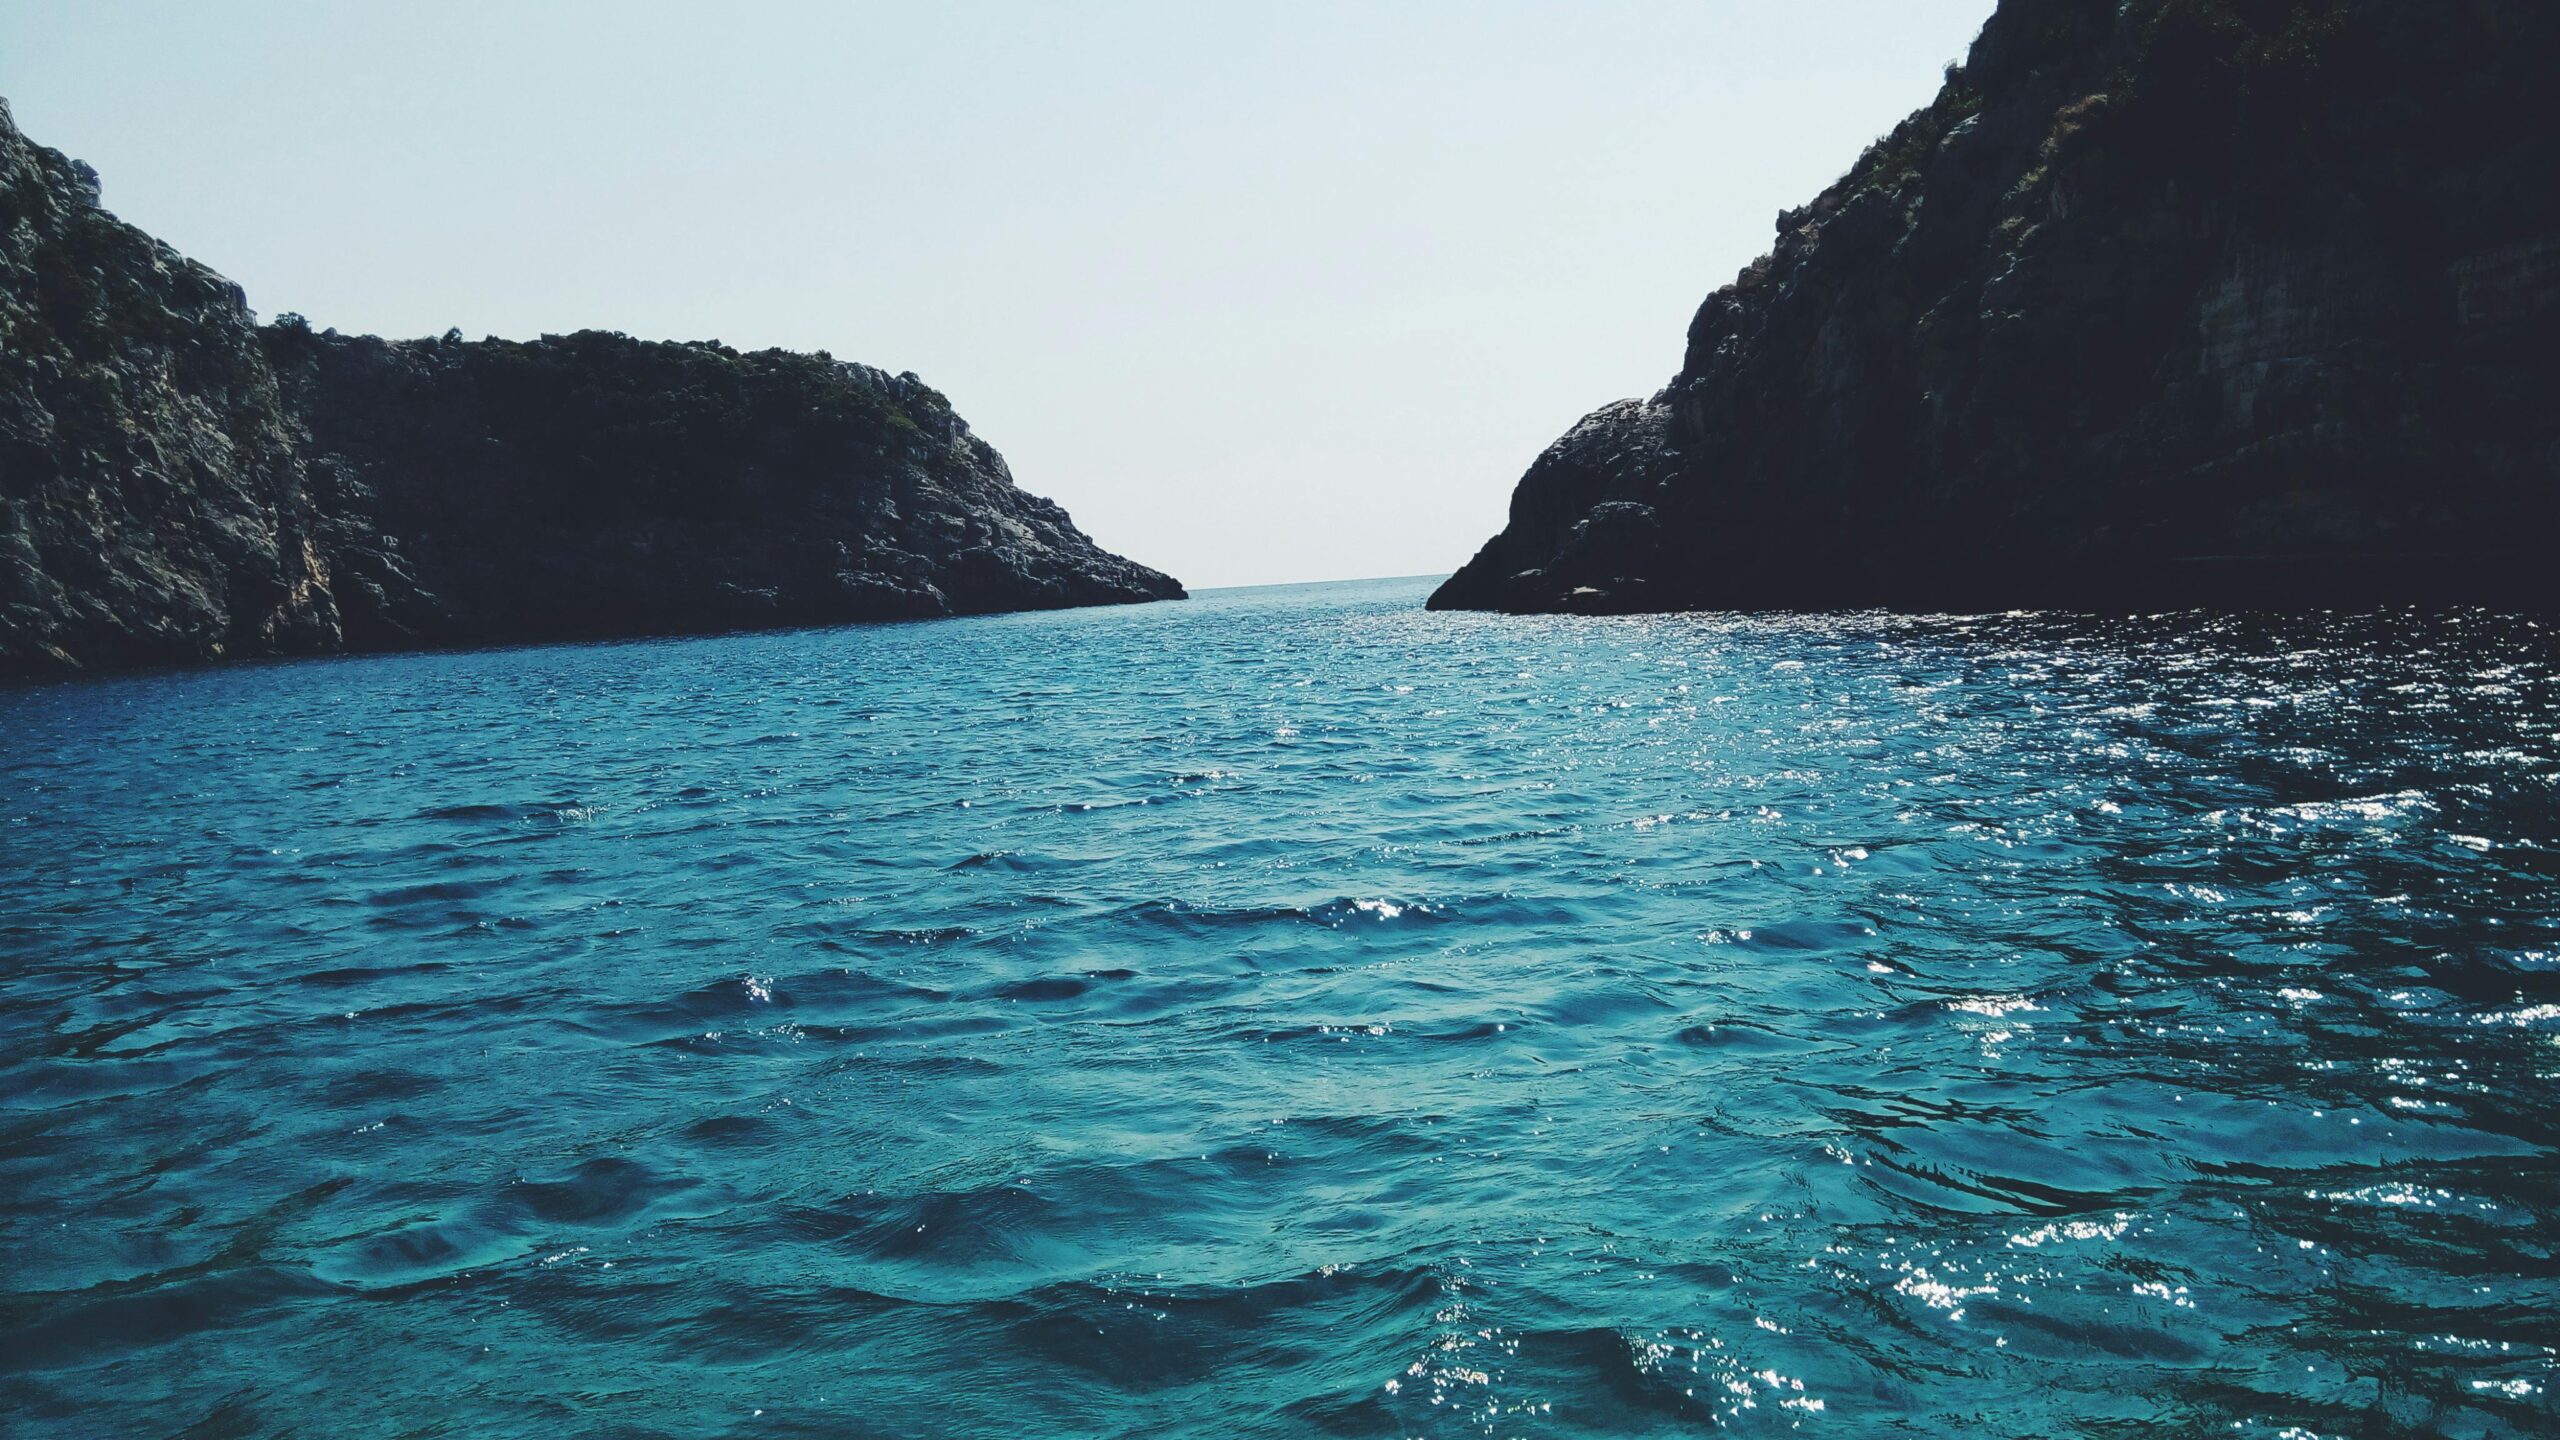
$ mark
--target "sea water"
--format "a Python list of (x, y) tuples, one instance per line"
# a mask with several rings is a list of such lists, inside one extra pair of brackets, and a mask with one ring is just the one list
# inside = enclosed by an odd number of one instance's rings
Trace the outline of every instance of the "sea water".
[(2560, 685), (2549, 631), (2492, 615), (1513, 618), (1425, 613), (1420, 581), (1214, 593), (1186, 604), (711, 638), (268, 664), (13, 687), (0, 706), (0, 1430), (40, 1436), (720, 1436), (2553, 1435), (2560, 1421)]

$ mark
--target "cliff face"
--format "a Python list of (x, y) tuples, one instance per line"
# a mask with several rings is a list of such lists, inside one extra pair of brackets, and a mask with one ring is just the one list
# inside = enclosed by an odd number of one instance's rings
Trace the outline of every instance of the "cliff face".
[(0, 104), (0, 673), (83, 664), (110, 665), (325, 648), (338, 631), (324, 562), (315, 548), (301, 456), (251, 316), (237, 287), (100, 210), (95, 173), (23, 138)]
[(1435, 608), (1616, 610), (1881, 604), (1911, 607), (2431, 599), (2549, 602), (2560, 530), (2560, 86), (2560, 7), (2522, 0), (2005, 0), (1942, 92), (1807, 207), (1779, 217), (1777, 247), (1697, 312), (1681, 372), (1656, 396), (1595, 411), (1536, 461), (1515, 492), (1508, 526), (1432, 598)]
[(899, 618), (1180, 598), (1173, 579), (1099, 549), (1054, 504), (1016, 489), (1002, 459), (920, 381), (818, 356), (651, 342), (596, 331), (529, 342), (385, 341), (255, 323), (238, 288), (103, 211), (94, 172), (24, 138), (0, 103), (0, 675), (256, 655)]

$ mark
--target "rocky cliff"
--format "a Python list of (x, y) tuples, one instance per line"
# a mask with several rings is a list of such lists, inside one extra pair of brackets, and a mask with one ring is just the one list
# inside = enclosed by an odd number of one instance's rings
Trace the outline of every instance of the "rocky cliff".
[(643, 341), (596, 331), (529, 341), (386, 341), (256, 324), (238, 288), (102, 210), (94, 172), (24, 138), (0, 103), (0, 675), (258, 655), (914, 617), (1180, 598), (1176, 581), (1097, 548), (1056, 505), (1016, 489), (1002, 459), (923, 382), (822, 356)]
[(288, 321), (262, 337), (287, 410), (305, 427), (308, 480), (346, 642), (359, 647), (740, 628), (1119, 603), (1182, 596), (1174, 580), (1099, 549), (1053, 503), (1017, 489), (1002, 458), (921, 381), (818, 355), (651, 342), (595, 331), (530, 341), (384, 340), (315, 333)]
[(1949, 607), (2436, 600), (2550, 603), (2560, 542), (2560, 89), (2560, 8), (2539, 0), (2004, 0), (1935, 101), (1873, 146), (1840, 183), (1779, 221), (1776, 248), (1698, 310), (1680, 371), (1658, 395), (1597, 410), (1541, 456), (1518, 485), (1506, 528), (1432, 598), (1434, 607), (1588, 611), (1865, 605)]
[(0, 672), (328, 648), (340, 630), (325, 561), (317, 548), (299, 441), (239, 288), (99, 209), (98, 177), (86, 167), (24, 140), (0, 105)]

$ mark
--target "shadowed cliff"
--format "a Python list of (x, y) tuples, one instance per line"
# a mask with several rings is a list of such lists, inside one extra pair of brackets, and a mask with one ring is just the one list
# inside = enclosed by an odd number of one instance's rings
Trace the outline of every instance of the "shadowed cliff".
[(917, 377), (780, 350), (743, 354), (714, 343), (653, 343), (595, 331), (531, 341), (387, 340), (319, 334), (285, 323), (263, 333), (288, 408), (308, 430), (309, 473), (348, 643), (356, 646), (625, 634), (921, 617), (1180, 598), (1172, 579), (1099, 549), (1053, 503), (1017, 489), (1002, 458)]
[(2523, 0), (2005, 0), (1936, 100), (1870, 149), (1842, 182), (1779, 221), (1776, 248), (1699, 309), (1681, 370), (1658, 395), (1597, 410), (1541, 456), (1518, 485), (1507, 527), (1432, 597), (1434, 607), (1596, 611), (1884, 605), (1908, 608), (2431, 600), (2548, 604), (2560, 495), (2560, 109), (2560, 7)]
[(23, 137), (0, 103), (0, 675), (233, 657), (885, 619), (1180, 598), (1173, 579), (1099, 549), (1053, 504), (1016, 488), (1003, 461), (921, 380), (816, 356), (583, 333), (528, 342), (386, 341), (255, 322), (238, 287), (102, 210), (95, 172)]

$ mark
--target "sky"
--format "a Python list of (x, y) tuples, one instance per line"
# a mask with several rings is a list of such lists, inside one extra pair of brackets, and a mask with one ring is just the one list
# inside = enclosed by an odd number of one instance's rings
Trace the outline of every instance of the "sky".
[(110, 209), (241, 283), (262, 316), (293, 311), (348, 332), (524, 336), (581, 329), (814, 350), (924, 376), (1007, 458), (1020, 485), (1060, 501), (1097, 541), (1200, 587), (1447, 572), (1499, 528), (1518, 474), (1582, 413), (1668, 380), (1696, 305), (1769, 247), (1775, 214), (1809, 199), (1935, 89), (1993, 0), (1391, 0), (804, 3), (318, 3), (314, 0), (7, 0), (0, 4), (0, 87), (29, 136), (95, 165)]

